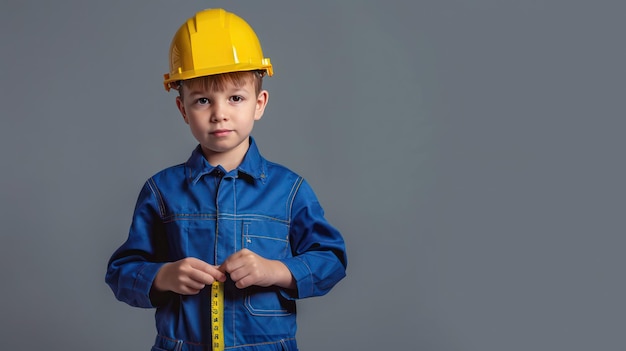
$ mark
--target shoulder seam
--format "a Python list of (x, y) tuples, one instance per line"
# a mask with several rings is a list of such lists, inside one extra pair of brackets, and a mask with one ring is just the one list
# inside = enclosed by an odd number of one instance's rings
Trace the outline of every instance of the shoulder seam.
[(160, 215), (162, 218), (165, 217), (165, 206), (161, 193), (160, 193), (156, 184), (153, 178), (151, 177), (146, 184), (150, 190), (153, 195), (156, 199), (158, 203)]
[(302, 176), (298, 176), (295, 181), (291, 188), (287, 203), (287, 216), (289, 224), (291, 224), (292, 218), (292, 212), (293, 204), (295, 200), (295, 197), (301, 185), (304, 180)]

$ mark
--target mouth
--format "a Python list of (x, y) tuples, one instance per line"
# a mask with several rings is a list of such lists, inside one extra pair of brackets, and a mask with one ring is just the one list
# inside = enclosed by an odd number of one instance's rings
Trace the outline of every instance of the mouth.
[(221, 137), (226, 136), (232, 132), (232, 130), (224, 129), (220, 129), (210, 132), (210, 134), (217, 137)]

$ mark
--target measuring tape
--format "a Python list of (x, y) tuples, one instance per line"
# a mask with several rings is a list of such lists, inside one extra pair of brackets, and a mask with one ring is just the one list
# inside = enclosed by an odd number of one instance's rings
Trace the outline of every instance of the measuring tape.
[(212, 339), (212, 351), (224, 351), (224, 345), (223, 323), (224, 299), (224, 284), (218, 281), (212, 282), (211, 293), (211, 317)]

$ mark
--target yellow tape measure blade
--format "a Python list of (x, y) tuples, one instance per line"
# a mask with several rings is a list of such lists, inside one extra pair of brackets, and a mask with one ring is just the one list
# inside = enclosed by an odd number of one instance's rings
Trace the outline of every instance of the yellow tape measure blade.
[(216, 280), (212, 285), (211, 290), (211, 312), (212, 344), (212, 351), (224, 351), (224, 346), (223, 323), (224, 284)]

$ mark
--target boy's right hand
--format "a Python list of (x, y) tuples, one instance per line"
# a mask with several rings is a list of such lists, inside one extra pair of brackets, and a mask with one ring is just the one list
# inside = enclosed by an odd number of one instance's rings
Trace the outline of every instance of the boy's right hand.
[(226, 281), (226, 275), (215, 266), (209, 264), (196, 258), (189, 257), (177, 261), (164, 264), (158, 272), (153, 283), (153, 288), (159, 291), (171, 291), (183, 295), (194, 295), (200, 292), (206, 285), (210, 285), (216, 280), (222, 282)]

